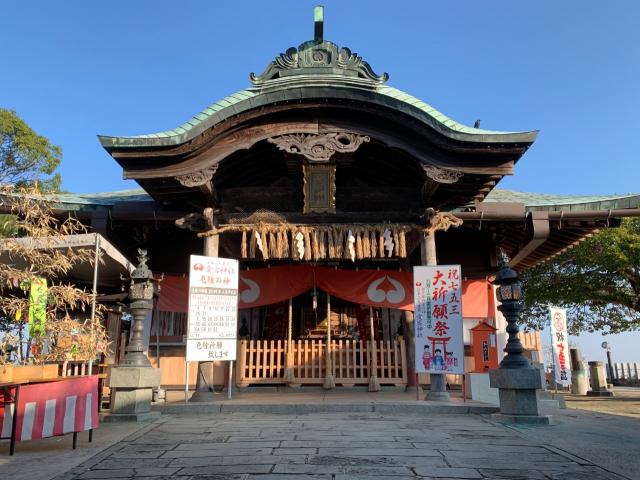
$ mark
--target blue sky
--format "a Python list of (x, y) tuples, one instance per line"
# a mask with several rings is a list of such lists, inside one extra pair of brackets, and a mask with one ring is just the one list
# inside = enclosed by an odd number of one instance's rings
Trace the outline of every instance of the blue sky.
[[(640, 2), (553, 1), (523, 2), (505, 1), (467, 2), (388, 1), (325, 1), (325, 38), (360, 53), (377, 72), (389, 72), (390, 84), (424, 100), (456, 120), (469, 125), (481, 118), (483, 128), (501, 130), (540, 130), (539, 139), (518, 164), (515, 176), (502, 181), (502, 188), (560, 194), (599, 194), (639, 192), (640, 165), (635, 142), (640, 128)], [(305, 0), (265, 1), (127, 1), (91, 2), (75, 0), (52, 2), (23, 0), (3, 4), (1, 35), (3, 70), (0, 76), (0, 106), (15, 109), (33, 128), (63, 148), (63, 188), (77, 193), (136, 188), (134, 182), (121, 180), (121, 170), (96, 141), (96, 134), (133, 135), (171, 129), (222, 97), (249, 85), (248, 72), (261, 72), (274, 55), (313, 37), (312, 9), (316, 2)]]

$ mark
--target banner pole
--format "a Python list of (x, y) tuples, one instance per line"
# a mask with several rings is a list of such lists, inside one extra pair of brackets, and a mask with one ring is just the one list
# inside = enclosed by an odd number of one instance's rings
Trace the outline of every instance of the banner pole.
[(95, 243), (94, 266), (92, 288), (93, 298), (92, 296), (91, 311), (90, 340), (91, 344), (90, 355), (88, 367), (88, 374), (92, 376), (94, 357), (97, 357), (97, 351), (91, 354), (91, 352), (94, 347), (94, 335), (96, 308), (97, 287), (98, 277), (98, 269), (100, 254), (100, 238), (99, 234), (95, 234)]
[(552, 376), (555, 392), (557, 394), (556, 370), (555, 355), (553, 343), (554, 342), (553, 338), (553, 334), (552, 319), (551, 309), (549, 309), (549, 320), (550, 342), (551, 349), (552, 365)]
[(234, 361), (230, 359), (228, 378), (228, 399), (231, 400), (232, 398), (232, 374), (234, 365)]
[(188, 404), (188, 395), (189, 375), (189, 362), (187, 361), (185, 356), (185, 388), (184, 392), (185, 396), (185, 404)]

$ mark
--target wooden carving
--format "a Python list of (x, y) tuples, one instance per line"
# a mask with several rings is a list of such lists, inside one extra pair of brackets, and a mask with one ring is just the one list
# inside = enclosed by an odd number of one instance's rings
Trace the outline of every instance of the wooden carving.
[(187, 174), (174, 177), (180, 184), (186, 187), (196, 187), (204, 185), (210, 181), (215, 173), (217, 169), (217, 165), (213, 165), (215, 166), (208, 167), (202, 170)]
[(452, 184), (457, 182), (464, 174), (461, 172), (454, 170), (446, 169), (442, 168), (432, 165), (423, 165), (423, 169), (427, 177), (438, 183), (445, 184)]
[(333, 154), (337, 152), (341, 153), (354, 152), (359, 148), (361, 144), (370, 141), (370, 137), (348, 132), (333, 132), (322, 134), (306, 134), (302, 133), (285, 135), (269, 138), (268, 142), (276, 145), (279, 149), (289, 153), (302, 155), (312, 162), (328, 162)]
[(335, 195), (336, 191), (335, 182), (335, 176), (336, 166), (328, 164), (305, 164), (303, 166), (304, 188), (304, 213), (335, 213)]
[(373, 85), (385, 84), (389, 77), (387, 73), (378, 76), (366, 61), (346, 47), (340, 48), (334, 43), (327, 41), (320, 42), (305, 42), (297, 48), (291, 47), (286, 52), (279, 55), (269, 64), (261, 75), (250, 73), (250, 81), (258, 87), (266, 82), (296, 75), (321, 74), (341, 75), (348, 77), (360, 79)]

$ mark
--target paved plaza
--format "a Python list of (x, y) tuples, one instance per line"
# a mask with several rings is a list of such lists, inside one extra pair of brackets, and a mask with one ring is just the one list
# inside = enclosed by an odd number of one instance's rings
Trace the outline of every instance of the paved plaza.
[[(500, 479), (640, 479), (640, 389), (617, 389), (615, 398), (588, 401), (581, 397), (567, 396), (568, 409), (551, 411), (556, 422), (550, 426), (516, 426), (498, 424), (490, 414), (452, 414), (430, 402), (411, 402), (410, 392), (379, 392), (374, 404), (370, 393), (336, 391), (315, 396), (315, 403), (311, 401), (312, 392), (286, 396), (246, 394), (239, 395), (219, 409), (204, 405), (195, 409), (181, 409), (183, 413), (166, 414), (154, 423), (103, 423), (96, 432), (93, 443), (87, 443), (87, 433), (79, 434), (78, 450), (71, 450), (71, 436), (18, 443), (15, 456), (9, 458), (7, 443), (0, 444), (0, 479), (5, 480), (64, 480), (103, 478), (112, 479), (129, 478), (194, 480), (199, 479), (345, 479), (349, 478)], [(257, 402), (266, 411), (270, 405), (282, 407), (269, 412), (252, 410)], [(452, 403), (460, 407), (461, 399), (453, 399)]]
[[(137, 432), (63, 475), (59, 479), (137, 478), (218, 479), (358, 479), (362, 478), (513, 479), (611, 479), (634, 478), (620, 476), (568, 451), (549, 444), (545, 438), (529, 438), (527, 429), (515, 429), (495, 423), (490, 417), (471, 415), (404, 415), (400, 412), (396, 415), (369, 413), (312, 414), (300, 415), (259, 414), (169, 415)], [(537, 432), (549, 431), (555, 427), (537, 427)]]

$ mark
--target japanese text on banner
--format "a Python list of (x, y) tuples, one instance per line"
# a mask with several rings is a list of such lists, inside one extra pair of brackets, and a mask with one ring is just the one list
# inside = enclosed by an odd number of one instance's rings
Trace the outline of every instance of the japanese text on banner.
[(552, 345), (555, 379), (556, 383), (566, 386), (571, 385), (571, 371), (569, 358), (570, 358), (568, 339), (568, 335), (566, 319), (566, 309), (560, 308), (550, 307)]
[(415, 344), (417, 373), (443, 373), (462, 374), (464, 367), (464, 356), (461, 279), (461, 270), (459, 265), (414, 266)]
[(238, 274), (239, 266), (237, 260), (192, 255), (190, 265), (189, 290), (188, 328), (187, 341), (187, 361), (235, 360), (236, 354), (238, 303)]

